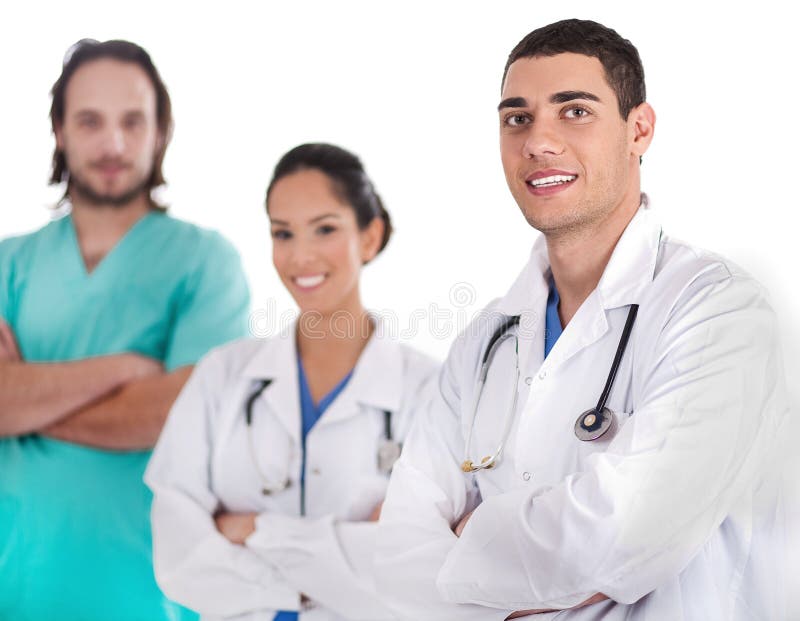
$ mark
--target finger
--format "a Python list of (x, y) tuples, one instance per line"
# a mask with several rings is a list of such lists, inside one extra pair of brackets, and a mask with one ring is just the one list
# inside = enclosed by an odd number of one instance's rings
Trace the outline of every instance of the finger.
[(372, 511), (369, 516), (367, 521), (373, 522), (379, 520), (382, 509), (383, 502), (380, 502)]
[(22, 358), (12, 329), (4, 320), (0, 319), (0, 345), (6, 354), (10, 356), (12, 360), (20, 361)]
[(0, 359), (7, 360), (11, 360), (13, 356), (13, 350), (4, 324), (0, 321)]

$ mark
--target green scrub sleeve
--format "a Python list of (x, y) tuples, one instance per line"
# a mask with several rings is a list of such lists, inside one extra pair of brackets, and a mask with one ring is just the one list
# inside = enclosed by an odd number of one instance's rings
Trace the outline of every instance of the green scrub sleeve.
[(167, 371), (194, 364), (211, 349), (230, 341), (247, 336), (250, 298), (248, 287), (239, 256), (231, 244), (215, 232), (208, 237), (208, 247), (202, 247), (194, 254), (198, 261), (197, 267), (186, 281), (173, 320), (171, 334), (164, 360)]
[(0, 240), (0, 318), (9, 324), (13, 324), (12, 309), (12, 292), (14, 285), (14, 275), (12, 265), (12, 259), (16, 244), (14, 239)]

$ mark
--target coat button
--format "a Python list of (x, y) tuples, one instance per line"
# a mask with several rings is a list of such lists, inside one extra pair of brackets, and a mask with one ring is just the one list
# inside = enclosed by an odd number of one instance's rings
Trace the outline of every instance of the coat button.
[(538, 375), (538, 376), (540, 380), (544, 380), (547, 374), (547, 372), (543, 370)]
[(522, 473), (522, 477), (525, 482), (529, 481), (531, 477), (531, 473), (526, 471)]
[(529, 376), (525, 378), (525, 384), (529, 386), (532, 384), (533, 378)]

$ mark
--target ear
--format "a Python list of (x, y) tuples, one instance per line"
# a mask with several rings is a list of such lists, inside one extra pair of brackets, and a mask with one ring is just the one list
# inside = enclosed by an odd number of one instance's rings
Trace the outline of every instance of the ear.
[(155, 148), (154, 152), (157, 154), (163, 151), (169, 142), (171, 138), (172, 133), (172, 129), (170, 127), (166, 132), (158, 131), (156, 137)]
[(59, 151), (63, 151), (64, 149), (63, 124), (55, 124), (53, 129), (56, 141), (56, 147)]
[(362, 263), (366, 264), (373, 260), (379, 251), (385, 228), (385, 224), (383, 218), (379, 217), (375, 217), (366, 228), (361, 231), (361, 255)]
[(631, 145), (631, 153), (639, 159), (646, 152), (653, 138), (656, 119), (654, 109), (646, 102), (644, 102), (630, 111), (628, 119), (629, 137)]

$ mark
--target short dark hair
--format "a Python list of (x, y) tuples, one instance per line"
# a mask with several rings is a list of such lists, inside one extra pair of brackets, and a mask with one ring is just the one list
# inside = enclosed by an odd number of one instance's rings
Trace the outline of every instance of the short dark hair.
[(334, 191), (339, 198), (349, 204), (354, 211), (359, 229), (363, 230), (377, 217), (383, 218), (384, 232), (378, 252), (382, 251), (388, 242), (393, 230), (390, 217), (366, 172), (360, 159), (352, 153), (340, 147), (324, 143), (308, 143), (296, 147), (287, 152), (279, 161), (274, 170), (272, 178), (267, 189), (266, 200), (268, 206), (269, 196), (274, 186), (280, 179), (298, 171), (312, 169), (318, 170), (330, 178)]
[[(126, 40), (112, 40), (101, 42), (91, 39), (82, 39), (73, 45), (65, 56), (61, 73), (51, 89), (52, 101), (50, 111), (50, 118), (53, 131), (63, 124), (65, 109), (65, 92), (70, 79), (77, 69), (86, 63), (96, 60), (107, 58), (137, 65), (145, 72), (150, 79), (155, 90), (157, 123), (158, 130), (163, 140), (154, 160), (152, 172), (146, 185), (147, 195), (151, 208), (163, 211), (167, 209), (155, 201), (150, 194), (153, 189), (166, 183), (162, 170), (165, 152), (172, 132), (173, 124), (171, 102), (168, 91), (148, 53), (140, 46)], [(64, 153), (56, 146), (53, 153), (50, 183), (52, 185), (68, 180), (68, 170)], [(63, 202), (68, 196), (69, 186), (59, 202)]]
[(591, 20), (567, 19), (536, 29), (524, 37), (512, 50), (506, 64), (501, 85), (505, 83), (506, 75), (512, 63), (519, 59), (543, 56), (553, 56), (563, 53), (575, 53), (597, 58), (604, 68), (606, 80), (616, 94), (619, 111), (623, 119), (627, 119), (631, 110), (646, 100), (644, 72), (639, 54), (635, 46), (628, 40), (621, 37), (617, 32)]

